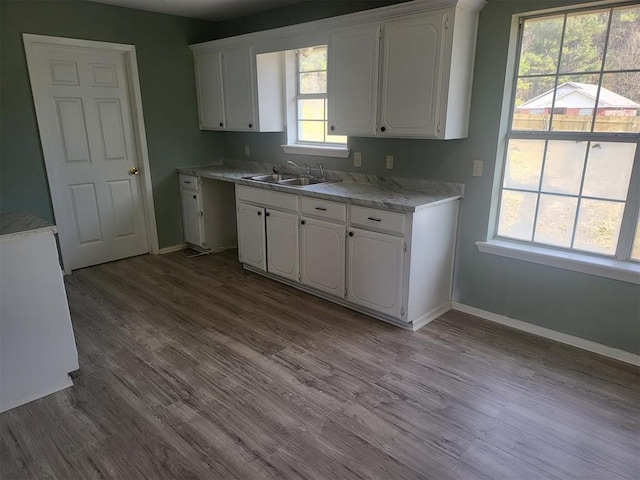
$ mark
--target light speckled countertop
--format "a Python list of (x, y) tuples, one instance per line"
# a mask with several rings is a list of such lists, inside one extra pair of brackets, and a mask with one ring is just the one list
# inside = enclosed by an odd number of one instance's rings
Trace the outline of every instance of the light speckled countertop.
[[(294, 172), (291, 168), (266, 163), (231, 160), (225, 160), (225, 164), (178, 169), (179, 173), (206, 178), (233, 182), (237, 184), (263, 188), (328, 200), (340, 201), (356, 205), (408, 212), (413, 212), (442, 202), (455, 200), (463, 197), (464, 186), (459, 184), (427, 180), (418, 180), (395, 177), (384, 177), (335, 171), (326, 171), (326, 177), (331, 180), (342, 180), (337, 182), (319, 184), (302, 187), (295, 187), (254, 181), (243, 178), (245, 177), (272, 173), (274, 166), (281, 172)], [(317, 175), (315, 168), (312, 173)]]
[(11, 213), (4, 213), (0, 214), (0, 236), (24, 235), (25, 234), (47, 231), (57, 232), (56, 226), (32, 214), (25, 212), (13, 212)]

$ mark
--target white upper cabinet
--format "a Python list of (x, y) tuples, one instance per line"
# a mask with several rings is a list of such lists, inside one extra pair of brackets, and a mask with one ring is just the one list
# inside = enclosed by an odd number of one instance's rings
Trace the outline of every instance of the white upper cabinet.
[(237, 49), (229, 50), (222, 53), (223, 66), (224, 104), (226, 116), (226, 125), (228, 130), (237, 131), (253, 131), (255, 121), (253, 95), (254, 88), (253, 83), (253, 75), (251, 47), (245, 47)]
[(267, 132), (284, 130), (283, 93), (283, 53), (276, 53), (254, 56), (252, 46), (220, 50), (200, 49), (195, 52), (196, 82), (198, 98), (198, 109), (201, 129), (212, 130)]
[(330, 134), (343, 135), (376, 135), (376, 110), (378, 93), (379, 47), (380, 28), (376, 26), (365, 26), (339, 30), (331, 34), (329, 46), (328, 67), (328, 118)]
[(196, 79), (196, 85), (199, 109), (199, 119), (200, 129), (217, 130), (223, 130), (225, 127), (225, 121), (223, 97), (222, 82), (222, 63), (220, 51), (212, 53), (196, 55), (195, 59)]
[(379, 134), (386, 136), (417, 136), (439, 138), (442, 128), (440, 114), (441, 96), (444, 73), (450, 59), (445, 58), (445, 23), (449, 13), (438, 12), (432, 14), (412, 16), (406, 19), (388, 23), (384, 27), (382, 84)]

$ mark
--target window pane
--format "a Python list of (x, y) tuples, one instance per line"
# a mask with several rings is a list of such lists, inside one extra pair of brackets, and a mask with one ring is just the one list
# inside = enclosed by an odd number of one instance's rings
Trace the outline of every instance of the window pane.
[(327, 70), (327, 46), (320, 46), (318, 47), (312, 47), (300, 50), (298, 55), (300, 71), (302, 72), (307, 71)]
[(580, 205), (575, 239), (574, 244), (574, 248), (591, 252), (611, 255), (615, 254), (624, 207), (623, 203), (597, 200), (583, 199)]
[(556, 193), (579, 195), (588, 142), (564, 141), (548, 141), (541, 191)]
[(326, 120), (325, 109), (325, 99), (303, 99), (298, 101), (298, 120)]
[(530, 241), (532, 237), (533, 225), (537, 199), (538, 194), (532, 193), (503, 190), (502, 195), (500, 211), (500, 216), (498, 228), (498, 235), (511, 238)]
[(516, 91), (515, 106), (512, 128), (514, 130), (547, 131), (549, 127), (550, 110), (553, 102), (553, 88), (555, 84), (555, 77), (537, 77), (533, 78), (522, 78), (518, 79)]
[(594, 130), (608, 132), (640, 132), (640, 86), (640, 72), (628, 72), (626, 73), (614, 73), (604, 74), (600, 92), (596, 122)]
[(587, 164), (582, 195), (593, 197), (621, 200), (626, 200), (633, 164), (636, 144), (624, 143), (591, 142)]
[(570, 14), (567, 19), (560, 63), (560, 73), (598, 72), (602, 66), (603, 54), (609, 14), (608, 10), (604, 11)]
[(519, 64), (519, 75), (538, 74), (551, 74), (556, 73), (563, 25), (565, 16), (561, 16), (533, 19), (525, 21), (522, 42), (521, 52)]
[(545, 141), (535, 140), (521, 140), (511, 139), (509, 143), (505, 168), (504, 182), (503, 186), (509, 188), (516, 188), (528, 190), (538, 190), (539, 186), (543, 157), (544, 153)]
[(615, 9), (613, 13), (605, 64), (605, 70), (636, 69), (640, 69), (640, 7), (625, 7)]
[(320, 121), (298, 121), (298, 140), (305, 142), (324, 142), (324, 135), (326, 122)]
[(326, 71), (322, 72), (300, 73), (299, 82), (299, 94), (307, 94), (326, 93)]
[(558, 80), (558, 84), (554, 106), (554, 114), (552, 122), (552, 130), (557, 131), (591, 131), (593, 120), (593, 110), (595, 107), (595, 100), (598, 89), (599, 75), (573, 75), (569, 76), (560, 76)]
[(635, 260), (640, 260), (640, 214), (639, 214), (637, 223), (636, 228), (635, 237), (633, 243), (633, 247), (631, 255), (631, 258)]
[(578, 198), (541, 194), (534, 241), (562, 247), (570, 247), (575, 219)]

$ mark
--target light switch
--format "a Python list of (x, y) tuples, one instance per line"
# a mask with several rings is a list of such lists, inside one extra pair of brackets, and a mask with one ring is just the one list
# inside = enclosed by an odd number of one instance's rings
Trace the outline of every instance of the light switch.
[(354, 152), (354, 167), (361, 167), (362, 163), (362, 159), (361, 152)]
[(393, 169), (394, 157), (393, 155), (386, 155), (386, 161), (385, 168), (388, 169)]
[(246, 145), (244, 146), (245, 156), (250, 156), (250, 147), (249, 145)]

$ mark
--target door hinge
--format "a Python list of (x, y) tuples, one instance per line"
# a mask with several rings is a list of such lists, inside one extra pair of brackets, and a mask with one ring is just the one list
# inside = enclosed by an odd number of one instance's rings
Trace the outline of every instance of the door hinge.
[(407, 244), (408, 243), (404, 242), (403, 247), (403, 251), (406, 252), (407, 250)]
[(345, 288), (344, 293), (344, 297), (346, 298), (348, 293), (347, 288)]
[(405, 312), (405, 310), (403, 306), (401, 309), (401, 316), (404, 316)]
[(383, 33), (382, 28), (380, 25), (378, 28), (378, 38), (381, 39), (382, 39)]
[(437, 133), (439, 134), (441, 131), (441, 122), (438, 122), (437, 125)]
[(200, 211), (199, 214), (200, 218), (201, 217), (204, 215), (203, 211)]
[(445, 15), (445, 29), (446, 31), (449, 27), (449, 16), (447, 15)]

